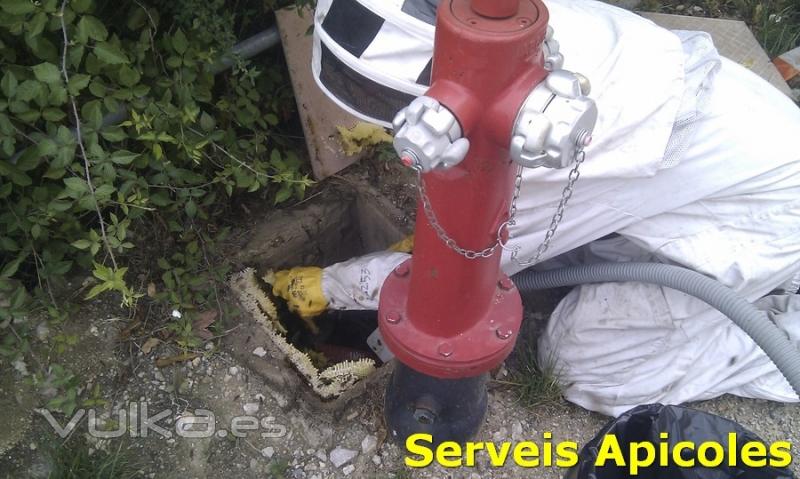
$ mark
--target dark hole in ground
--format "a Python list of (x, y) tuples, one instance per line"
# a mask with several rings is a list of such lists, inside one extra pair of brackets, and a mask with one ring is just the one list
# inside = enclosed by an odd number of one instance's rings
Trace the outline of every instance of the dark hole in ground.
[(303, 320), (297, 314), (290, 312), (283, 301), (278, 300), (278, 310), (281, 322), (287, 330), (287, 341), (298, 349), (309, 354), (315, 365), (321, 369), (345, 361), (353, 361), (366, 358), (373, 359), (378, 366), (382, 364), (379, 358), (370, 348), (367, 343), (367, 338), (378, 328), (377, 311), (328, 311), (313, 319), (319, 329), (318, 333), (314, 334)]

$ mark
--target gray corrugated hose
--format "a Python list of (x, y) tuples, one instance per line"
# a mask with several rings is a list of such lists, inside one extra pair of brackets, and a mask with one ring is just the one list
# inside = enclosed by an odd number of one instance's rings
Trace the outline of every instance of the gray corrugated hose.
[(680, 291), (700, 299), (724, 314), (753, 339), (772, 361), (787, 380), (796, 393), (800, 396), (800, 351), (791, 341), (788, 336), (771, 321), (764, 312), (759, 310), (732, 290), (715, 280), (694, 271), (676, 266), (654, 263), (604, 263), (569, 267), (555, 270), (539, 272), (530, 269), (520, 272), (512, 278), (521, 292), (582, 284), (608, 282), (640, 282), (660, 285)]

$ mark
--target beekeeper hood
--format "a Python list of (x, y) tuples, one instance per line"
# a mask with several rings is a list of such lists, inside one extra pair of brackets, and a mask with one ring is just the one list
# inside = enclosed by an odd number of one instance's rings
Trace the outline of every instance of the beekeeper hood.
[[(565, 56), (563, 68), (585, 74), (592, 83), (591, 98), (598, 104), (599, 116), (592, 145), (587, 151), (587, 163), (582, 173), (587, 177), (631, 177), (652, 175), (662, 166), (667, 143), (677, 116), (684, 88), (684, 56), (680, 39), (674, 34), (633, 13), (596, 1), (545, 0), (560, 52)], [(437, 0), (319, 0), (315, 15), (313, 70), (316, 81), (325, 93), (341, 107), (361, 119), (388, 127), (396, 114), (416, 97), (424, 94), (430, 85)], [(560, 182), (564, 172), (543, 172), (541, 180)]]

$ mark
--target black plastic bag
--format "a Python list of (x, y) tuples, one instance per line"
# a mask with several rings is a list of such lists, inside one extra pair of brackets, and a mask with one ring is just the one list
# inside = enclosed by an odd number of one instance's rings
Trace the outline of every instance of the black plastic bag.
[[(750, 467), (742, 463), (741, 447), (751, 441), (764, 443), (756, 435), (734, 422), (718, 416), (689, 408), (655, 404), (636, 407), (610, 422), (581, 450), (579, 463), (565, 475), (565, 479), (617, 479), (633, 477), (645, 479), (794, 479), (794, 475), (787, 468), (765, 467)], [(657, 457), (654, 465), (640, 468), (635, 476), (631, 474), (630, 465), (620, 466), (613, 461), (605, 463), (603, 467), (597, 467), (597, 461), (604, 439), (609, 435), (615, 436), (625, 458), (629, 459), (629, 444), (648, 442), (654, 444), (658, 455), (660, 443), (667, 443), (670, 454), (669, 466), (661, 467)], [(675, 466), (671, 456), (674, 446), (681, 441), (689, 441), (697, 446), (706, 442), (719, 442), (728, 454), (722, 464), (714, 468), (706, 468), (696, 463), (695, 467), (685, 468)], [(681, 450), (680, 458), (684, 460), (697, 459), (697, 451)], [(736, 457), (736, 466), (730, 466), (729, 459), (733, 450)], [(733, 446), (729, 446), (731, 433), (735, 433), (737, 438)], [(766, 444), (767, 456), (769, 461), (770, 444)], [(667, 439), (662, 438), (662, 432), (669, 435)]]

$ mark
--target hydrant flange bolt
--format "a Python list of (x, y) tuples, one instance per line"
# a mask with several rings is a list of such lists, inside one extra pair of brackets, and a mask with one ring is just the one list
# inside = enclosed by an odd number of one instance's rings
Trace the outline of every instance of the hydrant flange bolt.
[(450, 357), (453, 353), (453, 349), (452, 344), (451, 344), (447, 342), (443, 342), (438, 346), (437, 350), (440, 355), (444, 357)]
[(502, 279), (498, 282), (498, 286), (501, 290), (505, 291), (509, 291), (513, 289), (514, 285), (513, 281), (509, 278), (508, 279), (507, 277)]
[(398, 324), (402, 319), (402, 314), (401, 314), (397, 312), (391, 312), (386, 315), (386, 321), (391, 324)]
[(409, 275), (410, 270), (409, 266), (405, 263), (403, 263), (398, 266), (394, 269), (394, 274), (399, 277), (405, 277)]
[(506, 340), (510, 339), (513, 335), (513, 331), (510, 330), (498, 329), (497, 328), (496, 333), (497, 337), (502, 340)]

